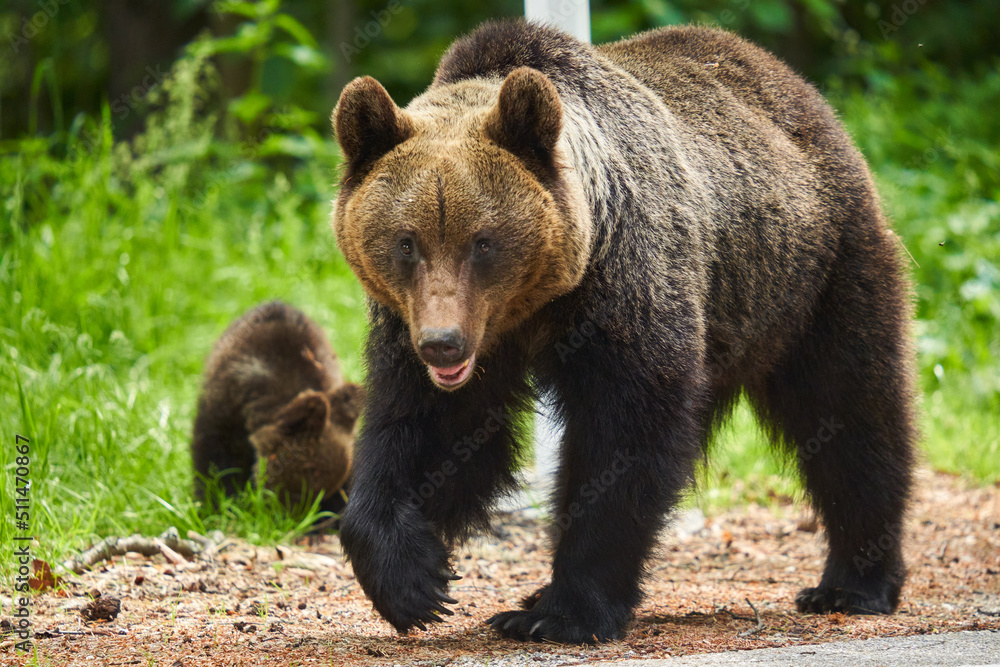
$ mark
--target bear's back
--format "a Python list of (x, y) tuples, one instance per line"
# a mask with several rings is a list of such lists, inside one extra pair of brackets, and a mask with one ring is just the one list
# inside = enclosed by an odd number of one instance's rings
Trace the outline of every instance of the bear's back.
[(271, 302), (254, 309), (230, 326), (217, 343), (206, 365), (204, 398), (211, 403), (202, 412), (215, 415), (216, 419), (242, 422), (251, 431), (260, 424), (270, 422), (274, 413), (302, 391), (308, 389), (324, 392), (343, 382), (336, 356), (319, 327), (298, 310), (280, 302)]
[(599, 52), (657, 94), (671, 111), (698, 130), (711, 134), (740, 132), (740, 125), (758, 122), (762, 118), (779, 130), (814, 163), (836, 155), (839, 161), (850, 161), (864, 175), (866, 168), (830, 107), (816, 90), (777, 57), (732, 33), (718, 29), (696, 26), (677, 26), (653, 30), (627, 39), (597, 47)]

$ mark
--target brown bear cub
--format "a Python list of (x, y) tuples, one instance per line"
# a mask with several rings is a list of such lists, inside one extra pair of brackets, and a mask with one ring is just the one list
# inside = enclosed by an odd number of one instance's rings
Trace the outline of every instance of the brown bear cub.
[(339, 511), (344, 507), (340, 491), (348, 477), (351, 466), (355, 425), (363, 402), (363, 388), (344, 381), (336, 356), (320, 328), (300, 311), (283, 303), (274, 302), (259, 306), (232, 324), (217, 342), (206, 364), (204, 389), (199, 401), (192, 445), (196, 497), (204, 497), (204, 479), (218, 472), (234, 470), (220, 479), (228, 496), (243, 488), (249, 479), (255, 479), (258, 466), (265, 466), (267, 488), (272, 489), (292, 507), (301, 502), (303, 492), (323, 492), (322, 510)]
[(427, 91), (400, 109), (373, 78), (356, 78), (343, 91), (333, 119), (347, 167), (332, 218), (340, 248), (372, 300), (367, 346), (368, 396), (341, 538), (356, 574), (375, 608), (402, 633), (448, 615), (451, 546), (488, 521), (491, 504), (514, 485), (520, 442), (516, 416), (537, 389), (552, 396), (565, 427), (557, 492), (552, 580), (515, 609), (489, 619), (502, 636), (569, 643), (620, 638), (641, 596), (641, 584), (659, 529), (687, 487), (713, 431), (745, 394), (780, 450), (795, 458), (809, 497), (824, 524), (829, 551), (822, 579), (795, 598), (800, 612), (891, 613), (897, 606), (905, 574), (900, 541), (911, 476), (915, 438), (907, 281), (866, 163), (819, 93), (772, 55), (725, 31), (699, 27), (669, 27), (596, 48), (551, 29), (515, 20), (487, 24), (451, 45)]

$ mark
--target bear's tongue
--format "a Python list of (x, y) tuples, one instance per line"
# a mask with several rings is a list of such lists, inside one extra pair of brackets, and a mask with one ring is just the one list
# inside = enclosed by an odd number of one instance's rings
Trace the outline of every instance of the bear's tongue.
[(432, 365), (428, 365), (433, 380), (440, 385), (445, 386), (451, 386), (459, 384), (465, 381), (471, 373), (473, 367), (474, 355), (462, 363), (454, 366), (446, 367), (437, 367)]

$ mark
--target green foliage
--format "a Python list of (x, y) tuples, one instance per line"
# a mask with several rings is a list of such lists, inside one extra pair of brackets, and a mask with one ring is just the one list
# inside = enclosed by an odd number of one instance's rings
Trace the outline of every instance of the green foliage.
[[(328, 221), (336, 155), (328, 141), (309, 148), (310, 158), (272, 163), (267, 142), (231, 144), (213, 138), (213, 119), (198, 108), (212, 79), (212, 67), (195, 48), (154, 94), (163, 108), (149, 119), (148, 130), (131, 144), (112, 140), (107, 106), (102, 120), (79, 117), (66, 145), (38, 137), (0, 144), (0, 301), (6, 306), (0, 313), (0, 432), (7, 441), (0, 450), (2, 510), (8, 516), (13, 495), (13, 439), (19, 433), (31, 439), (32, 531), (40, 537), (37, 555), (57, 560), (103, 536), (136, 532), (157, 534), (172, 524), (182, 531), (218, 528), (264, 543), (302, 532), (316, 508), (288, 514), (270, 493), (251, 489), (214, 516), (198, 510), (191, 497), (190, 431), (203, 360), (226, 324), (259, 302), (279, 297), (302, 307), (325, 328), (350, 377), (361, 379), (358, 352), (364, 325), (362, 292), (335, 247)], [(0, 551), (3, 573), (10, 567), (10, 522), (4, 520)]]
[(886, 208), (911, 257), (916, 296), (916, 328), (921, 385), (926, 394), (924, 431), (929, 462), (935, 467), (956, 472), (972, 472), (982, 480), (1000, 480), (1000, 280), (1000, 153), (1000, 118), (990, 111), (1000, 105), (1000, 76), (995, 58), (972, 76), (956, 77), (929, 62), (905, 77), (879, 79), (866, 88), (842, 89), (832, 93), (850, 129), (873, 165)]
[(873, 163), (885, 205), (913, 260), (911, 266), (916, 284), (919, 345), (924, 385), (933, 392), (960, 380), (982, 405), (1000, 409), (1000, 226), (1000, 156), (994, 148), (1000, 144), (1000, 121), (986, 110), (1000, 104), (1000, 76), (992, 66), (978, 77), (956, 79), (930, 65), (904, 79), (885, 79), (866, 90), (857, 88), (833, 93), (862, 149)]

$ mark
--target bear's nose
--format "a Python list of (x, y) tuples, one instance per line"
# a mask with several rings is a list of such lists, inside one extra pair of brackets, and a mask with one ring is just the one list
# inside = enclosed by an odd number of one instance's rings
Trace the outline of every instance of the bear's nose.
[(457, 327), (447, 328), (428, 328), (421, 330), (418, 342), (418, 346), (421, 356), (426, 363), (436, 367), (447, 367), (455, 364), (463, 358), (465, 343), (461, 330)]

